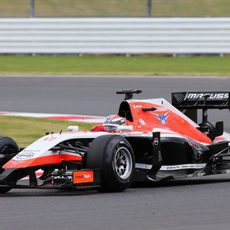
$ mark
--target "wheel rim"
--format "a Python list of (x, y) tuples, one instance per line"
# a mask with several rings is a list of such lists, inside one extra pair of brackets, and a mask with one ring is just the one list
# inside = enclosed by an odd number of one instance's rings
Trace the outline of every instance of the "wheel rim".
[(132, 159), (130, 151), (127, 148), (123, 147), (119, 147), (116, 151), (114, 155), (113, 163), (113, 167), (115, 172), (119, 178), (124, 180), (130, 177), (130, 176), (132, 172)]

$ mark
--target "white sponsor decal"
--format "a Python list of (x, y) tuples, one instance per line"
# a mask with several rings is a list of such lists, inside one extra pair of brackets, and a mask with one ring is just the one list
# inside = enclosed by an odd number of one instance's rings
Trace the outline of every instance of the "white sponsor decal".
[(205, 167), (206, 165), (206, 163), (202, 164), (190, 164), (174, 165), (169, 165), (163, 166), (159, 169), (163, 171), (173, 170), (177, 170), (192, 169), (201, 169)]
[(145, 121), (143, 119), (139, 119), (139, 123), (142, 125), (146, 125)]
[(91, 175), (90, 174), (86, 174), (85, 173), (84, 178), (87, 179), (91, 178)]
[(35, 155), (34, 151), (24, 151), (22, 152), (18, 154), (17, 154), (15, 158), (18, 160), (23, 160), (31, 158)]
[[(201, 169), (206, 167), (206, 163), (201, 163), (203, 164), (188, 164), (172, 165), (165, 165), (161, 166), (160, 170), (165, 171), (181, 170), (190, 169)], [(143, 169), (151, 169), (152, 167), (152, 165), (148, 164), (136, 163), (135, 166), (136, 168)]]
[(229, 98), (229, 94), (227, 93), (187, 93), (184, 100), (191, 99), (189, 100), (203, 99), (207, 96), (208, 96), (208, 100), (216, 100), (227, 99)]
[(134, 109), (137, 108), (135, 109), (142, 108), (142, 105), (134, 105), (133, 107)]

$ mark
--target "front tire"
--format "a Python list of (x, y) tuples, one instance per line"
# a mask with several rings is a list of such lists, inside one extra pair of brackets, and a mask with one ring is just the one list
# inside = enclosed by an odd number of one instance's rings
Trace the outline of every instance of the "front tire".
[[(16, 143), (12, 138), (0, 136), (0, 173), (4, 172), (3, 171), (2, 166), (14, 156), (14, 154), (18, 153), (19, 149), (18, 145)], [(12, 189), (8, 188), (0, 188), (0, 194), (2, 194), (6, 193)]]
[[(0, 136), (0, 167), (2, 167), (8, 160), (14, 156), (14, 154), (18, 153), (19, 149), (18, 145), (16, 143), (12, 138), (8, 137), (6, 137)], [(1, 173), (1, 168), (0, 171)]]
[(90, 169), (99, 169), (101, 173), (101, 183), (102, 185), (101, 190), (111, 192), (119, 192), (123, 191), (129, 187), (132, 182), (134, 177), (135, 165), (135, 161), (133, 151), (131, 146), (125, 138), (118, 135), (103, 135), (93, 140), (90, 146), (89, 150), (87, 154), (87, 167)]

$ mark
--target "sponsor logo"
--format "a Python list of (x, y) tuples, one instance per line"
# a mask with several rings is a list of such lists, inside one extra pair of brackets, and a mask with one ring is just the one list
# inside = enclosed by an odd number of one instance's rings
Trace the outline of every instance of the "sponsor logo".
[(94, 182), (94, 172), (92, 171), (75, 171), (77, 172), (73, 172), (73, 183), (76, 184), (90, 183)]
[(23, 153), (19, 153), (18, 156), (17, 154), (15, 158), (19, 160), (23, 160), (31, 158), (36, 154), (33, 152), (21, 152)]
[[(165, 165), (161, 166), (160, 170), (165, 171), (183, 170), (188, 169), (201, 169), (205, 168), (207, 164), (206, 163), (202, 163), (200, 164), (189, 164), (173, 165)], [(148, 164), (136, 163), (135, 166), (136, 168), (143, 169), (151, 169), (152, 167), (152, 165)]]
[(133, 108), (136, 109), (142, 108), (142, 105), (134, 105)]
[(168, 112), (162, 115), (158, 114), (154, 114), (160, 121), (162, 124), (166, 124), (167, 121), (169, 117)]
[(145, 121), (143, 119), (139, 119), (139, 123), (142, 125), (146, 125)]
[(225, 100), (229, 98), (229, 93), (187, 93), (184, 99), (185, 100), (194, 100), (205, 99), (203, 98), (207, 97), (207, 100)]
[(165, 171), (178, 170), (193, 169), (202, 169), (206, 167), (206, 163), (201, 163), (203, 164), (191, 164), (175, 165), (165, 165), (161, 166), (160, 170)]

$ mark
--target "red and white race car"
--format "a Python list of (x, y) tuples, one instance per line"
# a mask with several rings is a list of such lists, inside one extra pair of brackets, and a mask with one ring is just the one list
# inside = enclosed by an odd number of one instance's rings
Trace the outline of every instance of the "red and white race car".
[[(20, 149), (11, 137), (0, 137), (0, 193), (5, 193), (14, 188), (37, 188), (80, 189), (94, 188), (103, 191), (122, 191), (126, 189), (135, 181), (146, 181), (153, 182), (203, 176), (215, 174), (222, 174), (230, 172), (229, 134), (223, 132), (223, 122), (217, 122), (215, 126), (207, 121), (207, 109), (230, 109), (230, 99), (229, 92), (185, 92), (172, 94), (172, 104), (164, 99), (149, 99), (141, 100), (133, 99), (133, 94), (140, 94), (141, 90), (123, 90), (116, 93), (125, 95), (125, 99), (121, 102), (118, 114), (109, 116), (103, 124), (93, 127), (91, 131), (78, 131), (76, 126), (70, 127), (69, 132), (50, 133), (39, 139), (24, 149)], [(203, 110), (203, 120), (201, 124), (197, 124), (197, 109)]]

